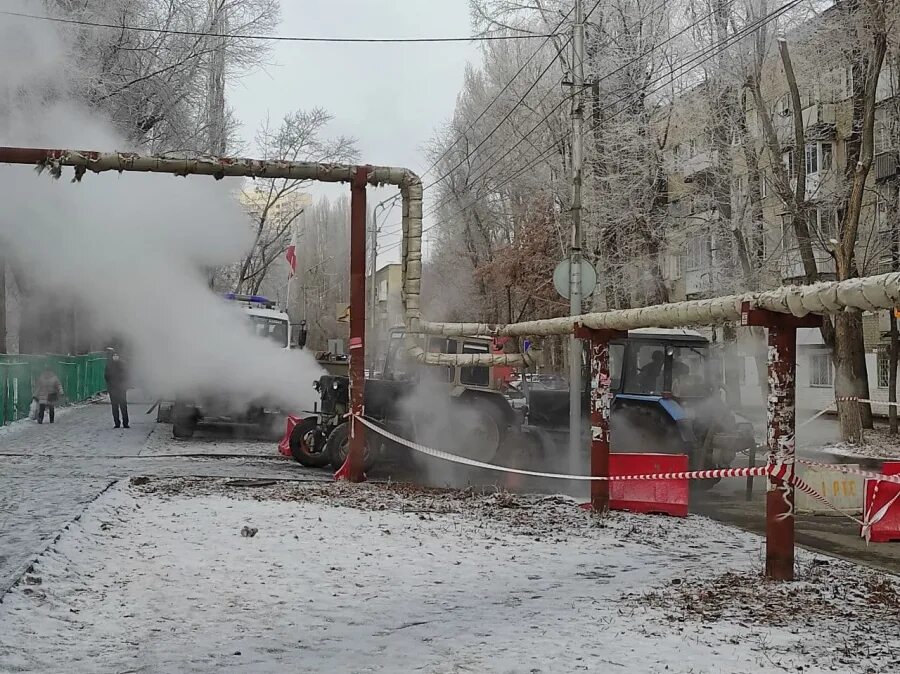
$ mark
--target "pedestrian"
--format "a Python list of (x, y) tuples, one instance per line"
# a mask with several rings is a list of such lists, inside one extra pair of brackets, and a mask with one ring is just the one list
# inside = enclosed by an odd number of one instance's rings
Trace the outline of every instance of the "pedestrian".
[(45, 413), (49, 410), (49, 421), (52, 425), (55, 420), (55, 405), (58, 400), (63, 394), (63, 388), (58, 377), (50, 367), (46, 366), (38, 378), (36, 382), (34, 394), (38, 402), (38, 407), (37, 422), (42, 425)]
[[(126, 395), (127, 391), (127, 372), (123, 361), (118, 353), (110, 348), (105, 371), (105, 379), (110, 399), (114, 424), (114, 428), (120, 428), (120, 424), (124, 429), (129, 429), (129, 420)], [(120, 412), (121, 414), (121, 425), (120, 422)]]

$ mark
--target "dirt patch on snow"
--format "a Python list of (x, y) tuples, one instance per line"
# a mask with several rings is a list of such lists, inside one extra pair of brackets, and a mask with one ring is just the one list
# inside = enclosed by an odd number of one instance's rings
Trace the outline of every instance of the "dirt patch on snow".
[[(814, 557), (799, 566), (797, 581), (790, 583), (768, 581), (762, 577), (729, 572), (710, 578), (671, 579), (667, 587), (625, 595), (625, 604), (655, 610), (660, 622), (675, 626), (679, 631), (688, 632), (711, 623), (725, 623), (747, 629), (747, 639), (759, 639), (764, 630), (772, 628), (802, 629), (832, 635), (833, 641), (825, 653), (814, 654), (820, 665), (831, 658), (831, 667), (844, 672), (848, 666), (858, 665), (861, 649), (866, 656), (890, 663), (889, 671), (900, 669), (900, 656), (892, 639), (873, 639), (873, 632), (900, 623), (900, 584), (897, 579), (839, 561)], [(778, 654), (769, 652), (775, 664)]]
[(891, 436), (885, 426), (878, 425), (875, 429), (865, 430), (863, 439), (864, 443), (859, 445), (843, 442), (823, 446), (822, 451), (835, 455), (868, 459), (891, 460), (900, 460), (900, 436)]
[(608, 530), (619, 540), (646, 544), (657, 549), (677, 544), (681, 550), (678, 554), (688, 558), (695, 557), (700, 549), (712, 543), (734, 551), (746, 543), (738, 542), (733, 535), (724, 535), (711, 542), (706, 531), (708, 521), (703, 517), (680, 518), (640, 515), (624, 512), (613, 512), (597, 515), (583, 509), (577, 499), (563, 495), (516, 494), (496, 489), (478, 488), (457, 489), (428, 487), (402, 482), (352, 484), (346, 482), (304, 483), (284, 481), (256, 486), (239, 486), (228, 480), (197, 478), (147, 478), (142, 476), (131, 480), (132, 493), (174, 498), (206, 496), (226, 496), (236, 500), (300, 502), (342, 507), (370, 512), (387, 511), (417, 516), (422, 521), (446, 515), (462, 515), (466, 520), (487, 526), (498, 524), (511, 534), (530, 537), (534, 540), (560, 542), (597, 535), (598, 530)]

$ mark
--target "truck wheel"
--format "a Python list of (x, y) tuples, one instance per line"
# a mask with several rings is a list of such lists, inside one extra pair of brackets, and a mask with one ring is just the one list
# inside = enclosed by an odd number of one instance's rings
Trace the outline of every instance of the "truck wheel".
[[(350, 422), (348, 421), (342, 423), (334, 429), (327, 439), (325, 452), (329, 457), (330, 463), (335, 469), (339, 469), (345, 462), (349, 453), (349, 438)], [(363, 471), (370, 471), (376, 460), (375, 453), (371, 450), (372, 444), (368, 439), (364, 444), (363, 465)]]
[(177, 421), (173, 423), (173, 437), (177, 439), (189, 439), (193, 437), (196, 429), (196, 423), (191, 421), (186, 421), (181, 424)]
[(196, 414), (194, 409), (185, 405), (176, 403), (172, 411), (173, 425), (173, 436), (177, 439), (189, 439), (193, 437), (197, 424)]
[(328, 452), (324, 450), (318, 431), (318, 420), (315, 416), (304, 420), (295, 426), (289, 439), (289, 443), (292, 456), (301, 465), (309, 467), (325, 467), (331, 460)]

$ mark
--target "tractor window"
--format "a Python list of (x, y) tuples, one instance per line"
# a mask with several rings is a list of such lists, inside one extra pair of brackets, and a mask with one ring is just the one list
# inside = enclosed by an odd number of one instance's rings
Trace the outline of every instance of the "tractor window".
[(404, 335), (401, 333), (393, 333), (390, 338), (388, 354), (385, 362), (384, 373), (384, 378), (392, 380), (402, 380), (409, 379), (412, 373), (411, 367), (404, 343)]
[(653, 394), (657, 395), (663, 392), (664, 381), (665, 350), (663, 345), (654, 343), (646, 344), (633, 344), (631, 352), (636, 372), (635, 376), (629, 376), (626, 380), (626, 393), (643, 394)]
[(610, 389), (615, 392), (621, 389), (625, 344), (610, 344), (609, 349), (610, 385)]
[[(460, 371), (460, 382), (463, 384), (486, 387), (490, 386), (490, 367), (476, 366), (478, 367), (462, 367)], [(486, 354), (490, 353), (490, 345), (485, 342), (464, 342), (462, 348), (462, 354)]]
[[(428, 353), (455, 353), (456, 341), (440, 337), (431, 337), (428, 341)], [(427, 376), (434, 381), (452, 381), (453, 377), (453, 369), (448, 366), (426, 366)]]
[(677, 397), (705, 397), (709, 392), (707, 382), (707, 361), (708, 351), (705, 347), (681, 346), (676, 346), (673, 351), (672, 362), (672, 393)]

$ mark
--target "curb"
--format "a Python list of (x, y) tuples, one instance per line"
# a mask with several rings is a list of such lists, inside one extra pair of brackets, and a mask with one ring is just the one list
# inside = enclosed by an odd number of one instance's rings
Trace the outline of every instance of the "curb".
[(52, 538), (46, 540), (37, 552), (31, 556), (29, 560), (19, 566), (21, 567), (15, 571), (11, 580), (0, 589), (0, 603), (2, 603), (7, 594), (21, 581), (25, 574), (31, 570), (36, 560), (48, 551), (50, 547), (59, 541), (62, 536), (69, 528), (72, 524), (80, 520), (82, 516), (90, 506), (111, 488), (121, 480), (116, 479), (111, 481), (90, 499), (86, 502), (80, 512), (66, 523)]

